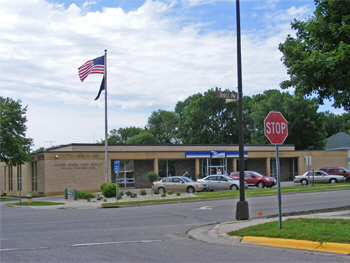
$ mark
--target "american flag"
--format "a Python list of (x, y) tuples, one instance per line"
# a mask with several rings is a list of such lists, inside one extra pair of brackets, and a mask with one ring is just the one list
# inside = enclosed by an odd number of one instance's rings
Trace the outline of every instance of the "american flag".
[(78, 73), (81, 80), (83, 82), (86, 77), (90, 74), (103, 74), (105, 73), (104, 60), (104, 56), (102, 56), (88, 61), (78, 68)]

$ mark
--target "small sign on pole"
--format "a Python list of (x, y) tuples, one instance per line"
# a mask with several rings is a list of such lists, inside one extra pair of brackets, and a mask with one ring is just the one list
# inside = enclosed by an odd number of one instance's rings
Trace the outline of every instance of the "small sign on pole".
[(264, 121), (264, 129), (265, 135), (269, 140), (273, 144), (275, 144), (276, 152), (276, 163), (277, 179), (278, 195), (279, 217), (279, 228), (282, 229), (281, 206), (281, 198), (280, 175), (280, 169), (279, 156), (278, 145), (283, 144), (283, 143), (288, 135), (288, 128), (286, 120), (280, 112), (271, 112), (267, 116)]
[(116, 175), (115, 184), (116, 182), (116, 203), (118, 203), (118, 182), (119, 166), (119, 161), (114, 161), (114, 171)]

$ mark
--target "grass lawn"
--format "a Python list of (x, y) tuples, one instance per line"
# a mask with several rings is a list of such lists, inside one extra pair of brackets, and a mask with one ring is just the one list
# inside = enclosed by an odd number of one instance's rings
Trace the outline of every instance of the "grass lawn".
[(303, 240), (322, 242), (328, 242), (345, 243), (350, 244), (350, 220), (342, 219), (320, 219), (298, 218), (291, 219), (288, 219), (282, 222), (282, 229), (279, 229), (279, 222), (277, 221), (253, 226), (228, 233), (231, 236), (255, 236), (262, 237), (279, 238)]
[[(202, 192), (194, 193), (195, 197), (188, 197), (179, 199), (177, 198), (172, 199), (139, 201), (135, 197), (135, 201), (123, 202), (123, 199), (119, 200), (117, 204), (115, 203), (103, 203), (102, 205), (103, 207), (119, 205), (139, 204), (148, 203), (153, 203), (166, 202), (177, 201), (196, 200), (200, 200), (220, 198), (232, 198), (240, 196), (240, 190), (229, 190), (227, 191), (222, 191)], [(350, 189), (350, 183), (338, 183), (336, 184), (315, 184), (315, 186), (310, 185), (310, 189), (308, 189), (308, 185), (301, 185), (289, 187), (281, 187), (281, 194), (288, 193), (304, 192), (313, 191), (318, 191), (334, 189)], [(276, 194), (277, 196), (278, 190), (276, 186), (272, 188), (266, 188), (260, 189), (256, 188), (246, 189), (245, 192), (245, 196), (255, 196), (259, 195)]]
[(14, 206), (46, 206), (57, 205), (61, 205), (65, 203), (50, 202), (44, 201), (32, 201), (32, 204), (29, 204), (28, 202), (16, 203), (12, 203), (7, 205), (11, 207)]
[(13, 197), (1, 196), (0, 198), (0, 202), (7, 201), (15, 201), (19, 199), (18, 197)]

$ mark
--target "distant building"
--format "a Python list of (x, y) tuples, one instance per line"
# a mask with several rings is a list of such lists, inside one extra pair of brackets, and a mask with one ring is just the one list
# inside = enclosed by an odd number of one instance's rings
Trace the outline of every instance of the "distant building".
[(350, 135), (344, 132), (340, 132), (326, 139), (326, 141), (327, 141), (325, 149), (328, 150), (350, 150)]

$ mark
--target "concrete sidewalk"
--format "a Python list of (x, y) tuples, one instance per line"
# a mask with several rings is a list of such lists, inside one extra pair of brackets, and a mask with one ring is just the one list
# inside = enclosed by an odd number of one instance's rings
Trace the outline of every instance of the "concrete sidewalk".
[[(226, 222), (220, 224), (203, 226), (189, 231), (188, 235), (192, 238), (209, 243), (218, 244), (233, 245), (239, 243), (247, 243), (263, 245), (296, 249), (310, 250), (315, 251), (335, 253), (350, 255), (350, 244), (336, 243), (326, 243), (314, 242), (303, 240), (296, 240), (276, 238), (250, 237), (229, 236), (227, 233), (251, 226), (279, 220), (278, 218), (259, 218), (247, 220)], [(283, 217), (282, 220), (286, 220), (288, 218), (331, 218), (346, 219), (350, 220), (350, 210), (344, 210), (346, 211), (341, 211), (325, 213), (320, 213), (314, 214)], [(283, 221), (282, 226), (283, 228)]]

